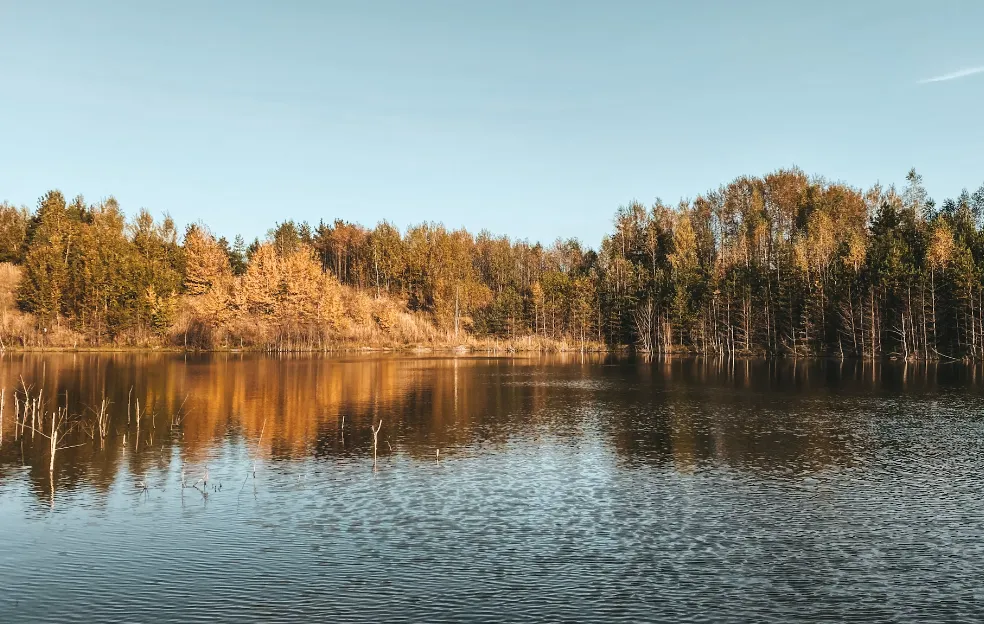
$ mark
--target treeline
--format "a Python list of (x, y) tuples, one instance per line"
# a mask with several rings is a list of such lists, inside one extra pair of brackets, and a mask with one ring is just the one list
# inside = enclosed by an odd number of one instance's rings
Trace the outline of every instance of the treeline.
[(762, 178), (746, 177), (671, 209), (658, 202), (650, 210), (635, 204), (617, 212), (614, 232), (602, 244), (603, 295), (609, 315), (609, 340), (633, 339), (645, 349), (664, 353), (682, 349), (707, 354), (829, 355), (918, 358), (984, 357), (984, 301), (982, 295), (984, 189), (936, 204), (928, 198), (919, 174), (910, 170), (904, 191), (876, 186), (864, 191), (792, 170), (775, 172)]
[[(81, 197), (69, 202), (56, 190), (43, 196), (34, 211), (0, 205), (0, 260), (21, 265), (16, 301), (42, 331), (65, 326), (91, 344), (154, 342), (200, 347), (235, 346), (321, 348), (349, 335), (368, 341), (400, 331), (401, 340), (460, 344), (475, 337), (538, 344), (630, 346), (654, 353), (696, 353), (712, 355), (820, 355), (933, 359), (984, 357), (984, 188), (937, 204), (928, 197), (918, 174), (911, 170), (904, 189), (873, 187), (866, 190), (809, 176), (794, 168), (758, 177), (746, 177), (677, 205), (633, 203), (617, 210), (613, 230), (595, 252), (574, 240), (559, 240), (549, 246), (426, 223), (401, 231), (385, 221), (372, 228), (337, 220), (315, 226), (287, 221), (276, 225), (263, 240), (227, 242), (198, 223), (179, 235), (171, 218), (156, 221), (144, 210), (128, 223), (114, 200), (88, 206)], [(425, 319), (433, 331), (409, 333), (405, 326), (408, 318)]]

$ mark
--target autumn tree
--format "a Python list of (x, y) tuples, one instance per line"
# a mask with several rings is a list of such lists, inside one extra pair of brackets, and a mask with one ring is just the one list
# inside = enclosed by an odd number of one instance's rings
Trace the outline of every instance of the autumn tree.
[(184, 240), (185, 272), (183, 284), (190, 308), (196, 319), (202, 324), (201, 329), (206, 330), (209, 338), (229, 317), (233, 283), (232, 273), (227, 254), (210, 232), (203, 225), (192, 225), (187, 229)]

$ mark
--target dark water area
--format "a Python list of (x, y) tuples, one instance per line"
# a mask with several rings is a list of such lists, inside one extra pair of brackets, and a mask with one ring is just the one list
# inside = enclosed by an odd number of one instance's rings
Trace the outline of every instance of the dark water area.
[[(0, 458), (0, 622), (614, 621), (769, 622), (805, 621), (984, 621), (984, 368), (969, 365), (799, 361), (647, 360), (578, 355), (524, 358), (355, 356), (274, 358), (252, 355), (5, 355), (0, 360), (4, 404)], [(42, 393), (47, 411), (67, 407), (66, 431), (51, 474), (49, 443), (40, 433), (15, 428), (14, 391)], [(104, 396), (110, 403), (105, 441), (91, 424)], [(372, 425), (382, 421), (374, 464)]]

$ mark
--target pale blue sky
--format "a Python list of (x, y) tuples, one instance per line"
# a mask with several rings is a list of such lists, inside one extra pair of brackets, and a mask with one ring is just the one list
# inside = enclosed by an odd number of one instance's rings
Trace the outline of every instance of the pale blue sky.
[[(262, 235), (276, 220), (342, 218), (371, 225), (386, 217), (401, 227), (426, 220), (550, 242), (559, 235), (597, 246), (619, 204), (694, 196), (744, 173), (759, 174), (790, 165), (857, 185), (900, 182), (914, 165), (937, 200), (984, 183), (984, 74), (964, 71), (984, 66), (984, 1), (966, 1), (698, 2), (449, 1), (272, 2), (72, 2), (0, 0), (0, 200), (32, 206), (49, 187), (96, 201), (113, 193), (129, 214), (144, 206), (157, 215), (168, 210), (181, 225), (201, 218), (221, 235)], [(920, 81), (963, 71), (965, 76), (933, 82)]]

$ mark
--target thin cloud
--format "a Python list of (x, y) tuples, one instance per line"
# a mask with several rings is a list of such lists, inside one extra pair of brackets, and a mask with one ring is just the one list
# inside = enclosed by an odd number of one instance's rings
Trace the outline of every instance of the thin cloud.
[(919, 81), (920, 84), (949, 81), (966, 77), (981, 73), (984, 73), (984, 66), (979, 66), (975, 67), (967, 68), (925, 79)]

